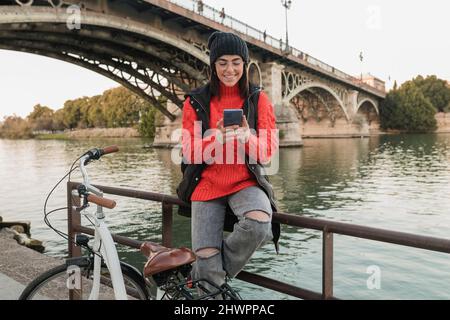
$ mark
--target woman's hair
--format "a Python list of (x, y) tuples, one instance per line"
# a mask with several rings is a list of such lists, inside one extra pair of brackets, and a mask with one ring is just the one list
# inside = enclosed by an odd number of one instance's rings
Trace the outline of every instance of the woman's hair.
[[(244, 99), (248, 97), (249, 93), (248, 67), (247, 62), (245, 62), (243, 68), (243, 73), (238, 83), (240, 94), (240, 96)], [(213, 96), (217, 96), (220, 101), (220, 79), (218, 78), (216, 68), (214, 64), (211, 66), (210, 87), (210, 91)]]

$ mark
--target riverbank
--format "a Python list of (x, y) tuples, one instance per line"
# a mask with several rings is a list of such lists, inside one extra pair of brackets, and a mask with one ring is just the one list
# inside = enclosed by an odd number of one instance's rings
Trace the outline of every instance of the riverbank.
[[(34, 136), (34, 139), (41, 140), (68, 140), (100, 138), (142, 138), (142, 137), (138, 130), (134, 128), (125, 128), (98, 128), (80, 129), (54, 133), (41, 133)], [(406, 133), (399, 130), (389, 130), (385, 131), (373, 130), (371, 132), (358, 134), (332, 133), (307, 133), (302, 136), (302, 139), (315, 138), (356, 138), (367, 137), (375, 135), (394, 134), (399, 134)], [(444, 113), (436, 113), (435, 117), (437, 122), (437, 130), (429, 133), (450, 133), (450, 113)], [(166, 143), (161, 146), (166, 148)], [(172, 146), (169, 142), (168, 146)]]
[(435, 115), (435, 118), (437, 122), (437, 130), (434, 132), (437, 133), (450, 133), (450, 113), (446, 113), (440, 112)]
[(82, 129), (67, 131), (59, 133), (44, 133), (36, 135), (34, 138), (38, 140), (64, 140), (79, 139), (102, 138), (132, 138), (141, 137), (137, 129), (133, 128), (90, 128), (88, 129)]

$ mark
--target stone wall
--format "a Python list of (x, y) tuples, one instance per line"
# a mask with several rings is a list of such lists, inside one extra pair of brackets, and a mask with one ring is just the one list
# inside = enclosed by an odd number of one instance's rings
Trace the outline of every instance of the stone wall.
[(436, 133), (450, 133), (450, 113), (446, 113), (440, 112), (435, 115), (435, 116), (437, 123), (438, 129), (437, 127)]
[(330, 119), (324, 119), (319, 122), (313, 119), (306, 121), (299, 120), (300, 124), (301, 132), (303, 138), (314, 137), (331, 137), (366, 136), (371, 134), (375, 134), (379, 133), (379, 122), (372, 121), (370, 125), (366, 123), (358, 124), (348, 122), (344, 119), (341, 118), (336, 120), (334, 124), (332, 123)]

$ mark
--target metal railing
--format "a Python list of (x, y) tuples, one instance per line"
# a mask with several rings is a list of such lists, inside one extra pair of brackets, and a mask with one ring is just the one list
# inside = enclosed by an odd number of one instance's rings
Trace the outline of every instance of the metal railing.
[[(368, 227), (307, 217), (277, 212), (273, 214), (273, 221), (286, 225), (322, 231), (322, 289), (321, 293), (298, 287), (269, 278), (255, 274), (243, 271), (238, 274), (237, 278), (241, 280), (302, 299), (337, 299), (333, 295), (333, 235), (337, 234), (418, 248), (445, 253), (450, 253), (450, 240)], [(162, 245), (172, 247), (172, 236), (173, 206), (189, 206), (174, 196), (121, 188), (102, 186), (95, 186), (107, 194), (109, 194), (152, 201), (160, 202), (162, 210)], [(94, 230), (81, 225), (80, 214), (72, 209), (73, 205), (79, 205), (73, 202), (72, 190), (77, 188), (79, 183), (69, 182), (67, 186), (68, 218), (68, 238), (73, 240), (76, 233), (94, 234)], [(136, 240), (113, 234), (113, 239), (118, 243), (138, 249), (143, 241)], [(69, 241), (69, 257), (81, 256), (80, 248), (74, 245), (74, 241)]]
[(351, 82), (356, 85), (378, 91), (383, 92), (377, 88), (366, 83), (362, 83), (359, 79), (344, 72), (300, 50), (286, 44), (281, 38), (277, 39), (269, 35), (265, 32), (259, 30), (239, 20), (232, 17), (225, 13), (224, 17), (222, 19), (220, 11), (210, 6), (203, 3), (203, 8), (199, 10), (198, 0), (166, 0), (169, 2), (191, 11), (196, 14), (201, 15), (209, 19), (255, 39), (263, 42), (276, 49), (280, 50), (282, 55), (288, 53), (295, 57), (300, 59), (329, 73), (333, 74), (338, 78)]

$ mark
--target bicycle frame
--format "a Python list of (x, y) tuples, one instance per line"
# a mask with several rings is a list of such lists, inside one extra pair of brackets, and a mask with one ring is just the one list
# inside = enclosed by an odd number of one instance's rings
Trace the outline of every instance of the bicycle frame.
[[(90, 215), (94, 222), (95, 229), (93, 250), (95, 254), (94, 259), (93, 286), (88, 300), (97, 300), (99, 296), (100, 285), (101, 259), (102, 256), (110, 273), (115, 297), (118, 300), (127, 300), (127, 296), (122, 273), (120, 263), (115, 244), (113, 240), (110, 232), (104, 220), (105, 217), (102, 206), (97, 205), (96, 214), (89, 213), (85, 213), (85, 215)], [(89, 179), (85, 165), (85, 161), (89, 159), (88, 154), (80, 159), (80, 163), (79, 165), (83, 178), (83, 184), (86, 188), (87, 191), (101, 197), (103, 196), (103, 192), (90, 184)]]
[[(135, 268), (130, 269), (125, 263), (125, 268), (122, 274), (122, 264), (119, 259), (115, 243), (105, 221), (103, 207), (113, 209), (116, 205), (115, 201), (103, 197), (103, 192), (90, 184), (90, 180), (85, 166), (92, 160), (98, 160), (102, 155), (119, 151), (115, 145), (101, 149), (95, 148), (85, 153), (79, 160), (79, 167), (82, 174), (83, 183), (78, 186), (77, 190), (73, 190), (72, 194), (83, 197), (83, 203), (81, 208), (75, 208), (94, 225), (94, 242), (92, 248), (88, 247), (90, 254), (86, 261), (88, 274), (92, 270), (93, 281), (88, 300), (99, 300), (100, 290), (102, 277), (101, 272), (103, 261), (108, 269), (115, 299), (120, 300), (127, 300), (128, 296), (124, 280), (124, 276), (136, 284), (138, 298), (149, 298), (149, 285), (157, 285), (156, 299), (176, 299), (180, 297), (190, 300), (196, 297), (189, 290), (198, 287), (207, 293), (198, 299), (214, 297), (218, 294), (233, 299), (240, 299), (239, 295), (234, 293), (231, 287), (218, 286), (206, 279), (188, 280), (188, 276), (191, 266), (186, 262), (179, 264), (175, 263), (171, 269), (163, 269), (146, 280), (142, 276)], [(60, 273), (67, 267), (63, 265), (53, 269), (43, 275), (43, 279), (37, 278), (26, 292), (26, 296), (36, 291), (36, 286), (49, 281), (48, 276), (52, 277), (54, 272)], [(204, 281), (215, 287), (217, 291), (209, 292), (199, 281)], [(89, 238), (76, 239), (78, 244), (86, 246)], [(90, 204), (96, 204), (95, 212), (88, 210)], [(154, 253), (159, 251), (159, 246), (151, 250), (152, 242), (149, 249)], [(195, 260), (190, 252), (188, 256), (189, 263)], [(79, 260), (73, 265), (85, 266)], [(172, 250), (162, 247), (163, 251)], [(92, 254), (94, 256), (92, 269)]]

